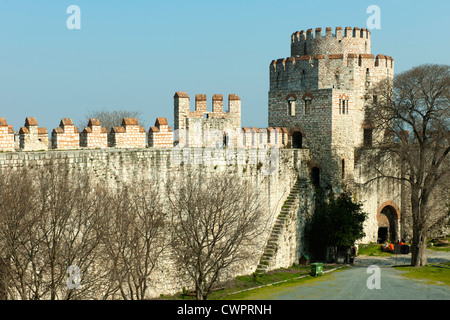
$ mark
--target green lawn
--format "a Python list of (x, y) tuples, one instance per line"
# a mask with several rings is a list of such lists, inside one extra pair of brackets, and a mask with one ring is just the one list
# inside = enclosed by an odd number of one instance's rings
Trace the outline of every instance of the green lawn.
[(447, 237), (442, 237), (433, 239), (429, 239), (427, 242), (427, 248), (434, 251), (441, 251), (450, 252), (450, 244), (440, 244), (440, 240), (442, 240), (450, 242), (450, 235), (445, 236)]
[[(256, 276), (254, 275), (238, 277), (232, 281), (230, 289), (223, 292), (219, 292), (217, 291), (211, 295), (210, 299), (218, 300), (222, 299), (237, 300), (245, 299), (250, 294), (254, 294), (258, 292), (263, 292), (263, 294), (267, 294), (274, 290), (279, 290), (281, 286), (284, 288), (302, 283), (306, 283), (312, 281), (316, 281), (327, 276), (326, 274), (316, 277), (310, 276), (311, 266), (299, 266), (295, 265), (289, 268), (283, 268), (271, 271), (265, 274)], [(333, 264), (324, 264), (323, 269), (324, 271), (338, 268), (341, 270), (347, 268), (346, 266)]]
[(358, 248), (358, 255), (373, 256), (389, 256), (393, 255), (391, 253), (382, 251), (381, 246), (380, 244), (371, 243), (369, 244), (360, 244)]
[[(288, 268), (277, 269), (261, 275), (254, 274), (236, 277), (235, 279), (221, 284), (212, 292), (208, 298), (209, 300), (232, 299), (244, 299), (248, 294), (260, 291), (269, 292), (272, 290), (279, 290), (280, 286), (287, 287), (318, 280), (316, 277), (310, 276), (311, 266), (304, 266), (294, 265)], [(407, 277), (421, 281), (427, 281), (443, 285), (450, 285), (450, 263), (445, 264), (431, 265), (422, 268), (412, 267), (395, 267), (401, 270), (407, 271), (403, 275)], [(359, 245), (358, 255), (375, 256), (392, 256), (392, 254), (387, 252), (383, 252), (379, 244), (372, 243)], [(191, 292), (185, 292), (170, 296), (163, 296), (162, 299), (195, 299), (195, 295)], [(342, 270), (348, 268), (342, 265), (324, 264), (324, 271), (338, 267)], [(446, 251), (450, 251), (450, 246), (428, 246), (429, 249)], [(261, 286), (265, 289), (256, 289)], [(266, 288), (269, 284), (272, 288)], [(430, 240), (431, 243), (436, 241)], [(251, 289), (250, 292), (245, 290)], [(322, 277), (326, 278), (326, 274)]]
[(420, 281), (424, 281), (431, 284), (443, 285), (450, 286), (450, 262), (445, 263), (437, 264), (432, 264), (422, 267), (394, 267), (399, 270), (408, 271), (401, 276)]
[[(369, 244), (360, 244), (359, 247), (358, 251), (358, 255), (373, 256), (389, 256), (393, 254), (391, 253), (382, 251), (381, 249), (381, 245), (379, 244), (371, 243)], [(450, 240), (450, 237), (445, 237), (447, 238), (431, 239), (427, 242), (427, 249), (438, 251), (450, 252), (450, 244), (446, 245), (439, 245), (439, 240), (445, 240)]]
[[(419, 281), (425, 281), (433, 284), (446, 285), (450, 286), (450, 262), (446, 263), (440, 264), (431, 264), (424, 267), (394, 267), (399, 270), (406, 271), (403, 276)], [(383, 252), (379, 244), (370, 243), (372, 244), (363, 244), (359, 246), (358, 255), (375, 256), (388, 256), (392, 255), (391, 253)], [(427, 249), (438, 251), (450, 252), (450, 245), (439, 245), (439, 240), (450, 240), (450, 236), (437, 239), (429, 239), (427, 242)]]
[[(252, 289), (252, 291), (261, 286), (273, 285), (275, 287), (281, 285), (288, 285), (292, 283), (298, 284), (300, 282), (315, 279), (315, 277), (310, 276), (311, 269), (311, 265), (305, 266), (294, 265), (288, 268), (282, 268), (268, 272), (264, 274), (254, 274), (236, 277), (236, 278), (220, 285), (212, 292), (207, 300), (233, 299), (241, 299), (248, 294), (245, 290)], [(195, 299), (193, 292), (183, 292), (170, 297), (161, 297), (165, 299)], [(323, 269), (324, 271), (336, 268), (337, 267), (345, 268), (345, 266), (339, 266), (332, 264), (324, 264)], [(305, 277), (300, 279), (298, 278), (305, 276)]]

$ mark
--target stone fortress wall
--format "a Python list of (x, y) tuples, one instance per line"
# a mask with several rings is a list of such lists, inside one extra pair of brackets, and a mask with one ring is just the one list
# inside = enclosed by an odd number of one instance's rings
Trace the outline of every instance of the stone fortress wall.
[[(220, 149), (221, 155), (214, 154), (200, 147), (198, 148), (188, 148), (188, 155), (184, 154), (184, 163), (177, 161), (177, 150), (168, 148), (116, 148), (65, 150), (55, 150), (16, 152), (0, 152), (0, 170), (22, 167), (43, 167), (55, 164), (68, 164), (73, 170), (81, 170), (114, 188), (124, 183), (135, 183), (143, 178), (155, 179), (164, 183), (168, 178), (183, 179), (188, 169), (193, 167), (210, 175), (220, 171), (235, 172), (252, 183), (262, 195), (264, 212), (263, 220), (268, 223), (263, 227), (268, 231), (261, 236), (261, 247), (257, 248), (250, 261), (240, 265), (226, 274), (226, 278), (232, 278), (238, 275), (249, 274), (255, 271), (279, 212), (299, 176), (307, 176), (307, 162), (309, 158), (309, 149), (280, 149), (278, 155), (279, 166), (270, 174), (265, 174), (259, 164), (266, 162), (266, 155), (254, 149), (241, 149), (242, 153), (233, 152), (231, 158), (226, 149)], [(190, 288), (191, 285), (180, 280), (168, 253), (164, 258), (160, 260), (151, 280), (152, 286), (149, 290), (149, 297), (157, 298), (162, 294), (173, 294), (181, 291), (183, 287)], [(298, 228), (292, 225), (283, 232), (285, 239), (280, 247), (279, 253), (285, 258), (273, 264), (271, 268), (286, 267), (298, 262), (299, 250), (301, 246), (300, 238), (296, 236)], [(311, 188), (305, 188), (302, 193), (303, 199), (302, 208), (309, 211), (304, 213), (300, 216), (310, 214), (313, 200)], [(201, 153), (201, 162), (195, 157)], [(292, 217), (293, 222), (298, 218)]]
[[(86, 128), (80, 132), (70, 118), (62, 118), (59, 127), (52, 131), (51, 139), (48, 139), (47, 129), (39, 127), (36, 119), (32, 117), (26, 118), (25, 125), (17, 135), (4, 118), (0, 119), (0, 141), (4, 141), (0, 155), (0, 170), (26, 166), (39, 167), (66, 162), (75, 169), (82, 170), (114, 187), (126, 182), (134, 182), (138, 176), (165, 181), (170, 175), (182, 179), (187, 167), (191, 166), (206, 172), (226, 171), (235, 172), (252, 181), (264, 196), (265, 219), (267, 231), (261, 238), (261, 246), (251, 261), (231, 271), (226, 275), (230, 277), (255, 272), (259, 261), (282, 206), (299, 177), (308, 177), (309, 150), (287, 148), (289, 142), (287, 129), (278, 127), (272, 128), (240, 128), (240, 115), (241, 99), (236, 95), (229, 96), (231, 114), (223, 111), (221, 96), (215, 94), (213, 112), (207, 112), (205, 95), (196, 95), (196, 111), (189, 111), (189, 96), (182, 92), (177, 92), (174, 97), (175, 111), (179, 105), (184, 105), (183, 124), (177, 127), (188, 139), (183, 142), (176, 139), (176, 131), (169, 127), (166, 118), (157, 118), (154, 126), (148, 130), (148, 146), (145, 145), (145, 129), (140, 126), (137, 119), (124, 118), (121, 127), (113, 127), (109, 134), (98, 119), (90, 119)], [(298, 262), (301, 246), (300, 238), (295, 235), (302, 230), (297, 217), (311, 215), (313, 202), (311, 187), (305, 187), (302, 191), (302, 214), (293, 213), (291, 219), (293, 223), (284, 230), (277, 261), (272, 264), (270, 268), (287, 267)], [(177, 280), (175, 271), (169, 271), (172, 264), (167, 258), (161, 264), (154, 276), (155, 286), (152, 290), (152, 296), (175, 293), (188, 285)], [(218, 145), (207, 140), (209, 131), (221, 133), (218, 141), (227, 143)], [(19, 138), (21, 143), (14, 145), (14, 137)]]
[[(291, 38), (291, 56), (270, 62), (270, 84), (267, 128), (241, 127), (241, 99), (235, 94), (228, 95), (228, 110), (224, 111), (224, 97), (218, 94), (212, 96), (212, 111), (208, 111), (206, 94), (195, 94), (195, 109), (191, 110), (189, 94), (181, 90), (174, 94), (174, 127), (169, 127), (166, 118), (158, 118), (148, 132), (133, 118), (124, 118), (121, 127), (115, 127), (108, 133), (97, 119), (90, 119), (86, 128), (80, 132), (69, 118), (62, 119), (59, 127), (52, 131), (50, 147), (46, 128), (39, 128), (35, 118), (26, 118), (25, 125), (17, 134), (4, 118), (0, 118), (0, 169), (35, 164), (42, 166), (55, 162), (69, 163), (75, 168), (86, 170), (113, 185), (133, 179), (138, 176), (163, 180), (170, 175), (182, 179), (185, 164), (213, 173), (217, 170), (231, 170), (254, 182), (265, 196), (266, 215), (268, 219), (267, 233), (261, 243), (269, 245), (270, 241), (276, 241), (276, 253), (271, 257), (268, 270), (293, 265), (303, 253), (303, 226), (305, 219), (314, 209), (314, 192), (318, 187), (340, 193), (347, 184), (356, 185), (353, 191), (354, 197), (363, 203), (363, 209), (370, 214), (365, 226), (366, 236), (362, 242), (376, 242), (380, 228), (392, 229), (397, 238), (402, 232), (400, 219), (404, 216), (404, 194), (401, 185), (393, 181), (379, 180), (369, 186), (363, 183), (373, 177), (365, 176), (365, 154), (371, 150), (371, 124), (365, 117), (364, 110), (371, 87), (385, 78), (393, 79), (393, 59), (386, 55), (371, 55), (370, 32), (364, 29), (346, 27), (344, 33), (337, 27), (334, 35), (328, 27), (324, 36), (318, 27), (314, 35), (311, 29), (294, 33)], [(154, 295), (173, 293), (183, 287), (163, 265), (155, 274)], [(265, 248), (261, 248), (252, 261), (229, 274), (230, 277), (255, 271)], [(268, 174), (260, 164), (267, 164), (268, 155), (276, 164), (275, 169)], [(282, 206), (290, 193), (296, 204), (283, 211)], [(276, 219), (288, 221), (280, 227)], [(275, 240), (270, 238), (273, 230), (278, 234)], [(393, 173), (400, 174), (394, 164)]]

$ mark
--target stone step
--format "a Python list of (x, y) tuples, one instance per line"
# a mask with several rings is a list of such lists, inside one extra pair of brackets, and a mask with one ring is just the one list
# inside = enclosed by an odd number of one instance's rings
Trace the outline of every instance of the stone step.
[(257, 274), (262, 274), (267, 272), (268, 266), (267, 267), (263, 266), (265, 267), (261, 266), (258, 266), (255, 272)]
[(274, 228), (278, 229), (282, 229), (283, 228), (285, 223), (283, 222), (285, 221), (279, 220), (277, 218), (276, 224), (275, 222)]
[(266, 273), (269, 267), (269, 265), (278, 249), (278, 243), (288, 216), (292, 214), (294, 210), (297, 210), (300, 196), (300, 192), (304, 183), (297, 180), (293, 187), (292, 186), (291, 191), (283, 205), (278, 216), (277, 217), (266, 245), (257, 267), (255, 273)]
[(270, 264), (270, 260), (273, 258), (269, 258), (266, 260), (260, 260), (259, 264), (258, 265), (258, 266), (263, 267), (268, 267)]

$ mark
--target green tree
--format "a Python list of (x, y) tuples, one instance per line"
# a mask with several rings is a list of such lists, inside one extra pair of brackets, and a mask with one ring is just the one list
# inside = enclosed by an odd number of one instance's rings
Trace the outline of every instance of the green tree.
[(324, 258), (324, 253), (327, 247), (333, 247), (336, 260), (338, 248), (342, 247), (346, 248), (354, 245), (355, 241), (365, 236), (363, 228), (363, 224), (367, 217), (367, 213), (362, 211), (362, 204), (353, 201), (348, 193), (343, 193), (336, 197), (331, 193), (327, 202), (321, 202), (317, 205), (314, 213), (307, 223), (306, 226), (305, 234), (308, 241), (311, 253), (318, 259)]

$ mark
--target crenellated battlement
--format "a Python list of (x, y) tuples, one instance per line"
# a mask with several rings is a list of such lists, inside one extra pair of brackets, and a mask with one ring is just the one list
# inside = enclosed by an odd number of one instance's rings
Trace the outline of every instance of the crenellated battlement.
[[(335, 88), (342, 87), (342, 83), (352, 79), (355, 80), (360, 76), (366, 76), (366, 73), (388, 75), (393, 75), (394, 59), (390, 56), (379, 54), (375, 57), (373, 54), (359, 53), (334, 53), (330, 54), (299, 55), (270, 61), (270, 85), (271, 89), (310, 89)], [(331, 79), (334, 81), (323, 81), (323, 79)]]
[[(237, 94), (228, 94), (228, 111), (223, 110), (223, 94), (214, 94), (212, 98), (212, 111), (208, 111), (207, 104), (207, 96), (204, 94), (195, 94), (195, 108), (192, 112), (190, 108), (190, 97), (185, 91), (177, 91), (174, 96), (174, 118), (175, 142), (181, 144), (186, 144), (192, 146), (198, 146), (203, 144), (201, 133), (211, 128), (215, 128), (224, 132), (227, 130), (235, 130), (241, 127), (241, 100)], [(189, 133), (186, 137), (180, 131), (185, 131)]]
[(322, 54), (326, 55), (331, 54), (344, 54), (349, 52), (370, 54), (371, 50), (371, 34), (368, 29), (355, 27), (354, 28), (348, 27), (343, 28), (339, 27), (335, 27), (335, 33), (332, 33), (332, 28), (328, 27), (325, 30), (325, 34), (323, 34), (322, 28), (311, 29), (294, 32), (291, 36), (291, 56), (304, 55), (311, 55)]
[[(139, 123), (138, 118), (122, 118), (122, 126), (112, 127), (109, 134), (98, 118), (90, 118), (87, 125), (81, 132), (74, 124), (71, 118), (64, 118), (60, 120), (60, 125), (51, 132), (51, 139), (48, 139), (47, 129), (38, 127), (38, 123), (35, 117), (26, 117), (25, 126), (21, 128), (19, 133), (15, 133), (12, 126), (8, 125), (5, 118), (0, 118), (0, 152), (7, 151), (33, 151), (73, 149), (142, 148), (172, 148), (175, 141), (177, 146), (196, 147), (210, 147), (223, 148), (266, 149), (274, 147), (283, 148), (289, 146), (290, 138), (286, 129), (282, 127), (266, 128), (240, 128), (240, 118), (241, 98), (236, 94), (228, 94), (228, 111), (223, 111), (223, 94), (215, 94), (212, 98), (212, 111), (207, 110), (207, 97), (203, 94), (196, 94), (195, 99), (195, 111), (189, 111), (189, 96), (185, 92), (179, 91), (174, 94), (175, 112), (176, 120), (181, 120), (180, 125), (175, 131), (169, 126), (166, 118), (162, 117), (156, 118), (155, 125), (148, 130), (148, 144), (146, 145), (146, 131)], [(16, 138), (20, 138), (20, 144), (15, 142)]]
[(358, 66), (360, 66), (359, 61), (363, 60), (368, 61), (373, 64), (374, 67), (388, 67), (393, 68), (393, 63), (394, 59), (390, 56), (379, 54), (376, 57), (372, 54), (364, 54), (348, 53), (346, 54), (330, 54), (326, 55), (322, 54), (308, 55), (300, 55), (277, 59), (278, 60), (272, 60), (270, 64), (270, 71), (276, 72), (289, 70), (295, 68), (295, 67), (314, 68), (319, 66), (320, 60), (341, 60), (349, 65), (356, 60)]
[[(240, 111), (241, 100), (238, 95), (234, 94), (228, 94), (228, 111), (223, 110), (223, 94), (214, 94), (212, 97), (212, 111), (208, 111), (207, 104), (207, 94), (195, 94), (195, 103), (194, 110), (191, 110), (190, 105), (190, 97), (185, 91), (179, 91), (174, 94), (175, 106), (179, 112), (188, 114), (189, 116), (194, 118), (196, 117), (201, 118), (205, 117), (209, 118), (214, 117), (225, 117), (230, 116), (230, 114), (240, 115), (241, 109)], [(179, 128), (176, 125), (175, 129)]]
[(371, 34), (369, 30), (364, 28), (354, 27), (355, 28), (347, 27), (344, 28), (340, 27), (335, 27), (335, 33), (332, 33), (332, 28), (330, 27), (325, 28), (325, 35), (321, 27), (318, 27), (313, 30), (312, 28), (306, 30), (298, 31), (294, 32), (291, 36), (292, 42), (328, 38), (338, 38), (336, 39), (345, 38), (350, 38), (348, 37), (357, 38), (361, 38), (370, 39)]

